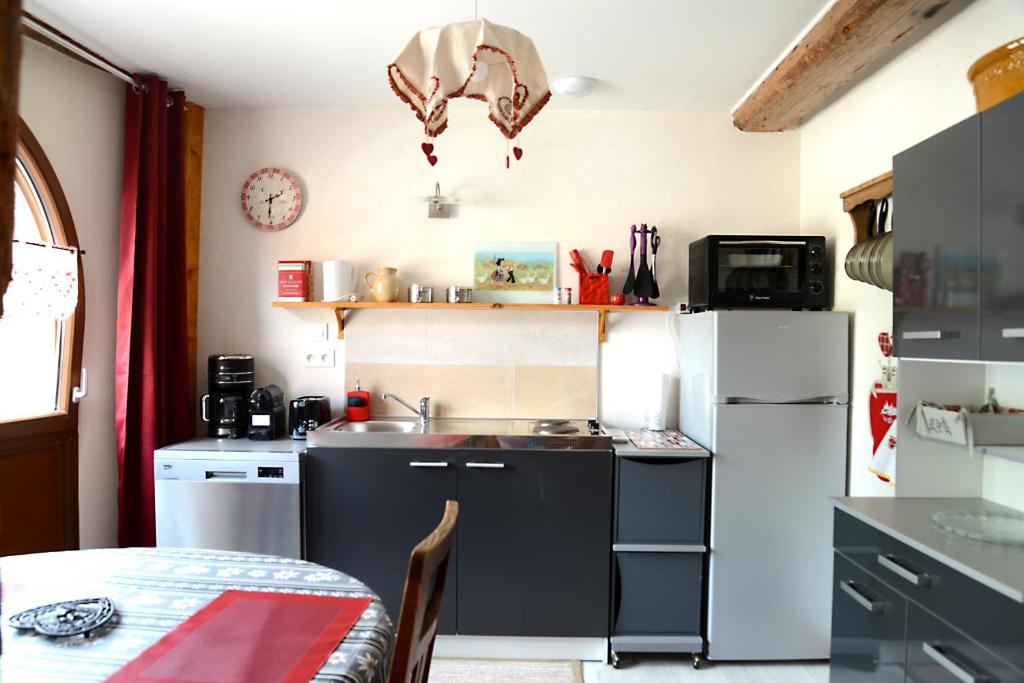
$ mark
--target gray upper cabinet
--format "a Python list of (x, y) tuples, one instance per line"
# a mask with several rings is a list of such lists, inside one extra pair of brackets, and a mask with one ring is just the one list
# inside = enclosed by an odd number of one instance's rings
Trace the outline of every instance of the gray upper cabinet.
[(933, 359), (977, 359), (980, 353), (979, 288), (981, 133), (980, 119), (976, 115), (894, 157), (894, 195), (897, 219), (893, 229), (894, 267), (894, 338), (896, 356)]
[(981, 186), (981, 328), (981, 359), (993, 361), (1024, 361), (1024, 242), (1024, 98), (1019, 96), (1005, 101), (981, 114), (981, 158), (983, 182)]
[(893, 227), (895, 355), (908, 358), (1001, 361), (1024, 361), (1024, 162), (1024, 94), (1015, 96), (940, 133), (894, 157), (894, 192), (897, 224)]

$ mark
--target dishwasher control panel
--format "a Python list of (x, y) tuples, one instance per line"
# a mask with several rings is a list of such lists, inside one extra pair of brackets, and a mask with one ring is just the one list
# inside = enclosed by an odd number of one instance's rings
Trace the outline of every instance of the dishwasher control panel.
[(260, 466), (257, 473), (259, 478), (261, 479), (265, 478), (280, 479), (284, 478), (284, 467), (268, 467)]

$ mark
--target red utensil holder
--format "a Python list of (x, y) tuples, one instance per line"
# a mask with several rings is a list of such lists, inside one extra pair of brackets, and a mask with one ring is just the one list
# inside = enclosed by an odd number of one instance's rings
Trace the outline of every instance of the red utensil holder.
[(346, 419), (351, 422), (355, 422), (368, 421), (370, 414), (370, 396), (369, 392), (361, 391), (350, 391), (347, 395), (348, 398), (359, 397), (363, 398), (366, 404), (362, 407), (346, 406)]
[(579, 304), (583, 304), (604, 305), (609, 303), (609, 275), (605, 273), (588, 273), (579, 275)]

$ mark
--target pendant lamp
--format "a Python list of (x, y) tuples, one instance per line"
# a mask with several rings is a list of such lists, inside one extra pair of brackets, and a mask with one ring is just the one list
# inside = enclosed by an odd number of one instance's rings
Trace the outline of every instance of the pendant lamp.
[[(425, 138), (421, 148), (431, 166), (437, 163), (432, 140), (446, 130), (448, 122), (448, 104), (451, 99), (462, 96), (487, 102), (490, 118), (508, 141), (517, 140), (519, 133), (547, 103), (551, 95), (545, 70), (532, 40), (514, 29), (492, 23), (482, 18), (422, 30), (416, 34), (388, 67), (388, 79), (395, 94), (410, 106), (423, 125)], [(517, 141), (512, 151), (515, 159), (521, 159), (523, 152)], [(506, 168), (511, 163), (506, 151)]]

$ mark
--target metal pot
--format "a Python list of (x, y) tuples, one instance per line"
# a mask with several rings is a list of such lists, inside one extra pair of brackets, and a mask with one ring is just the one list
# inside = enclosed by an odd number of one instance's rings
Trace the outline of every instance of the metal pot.
[(433, 287), (414, 283), (409, 288), (409, 303), (433, 303)]
[(447, 290), (447, 303), (471, 303), (472, 299), (472, 289), (470, 288), (457, 286), (450, 286)]

